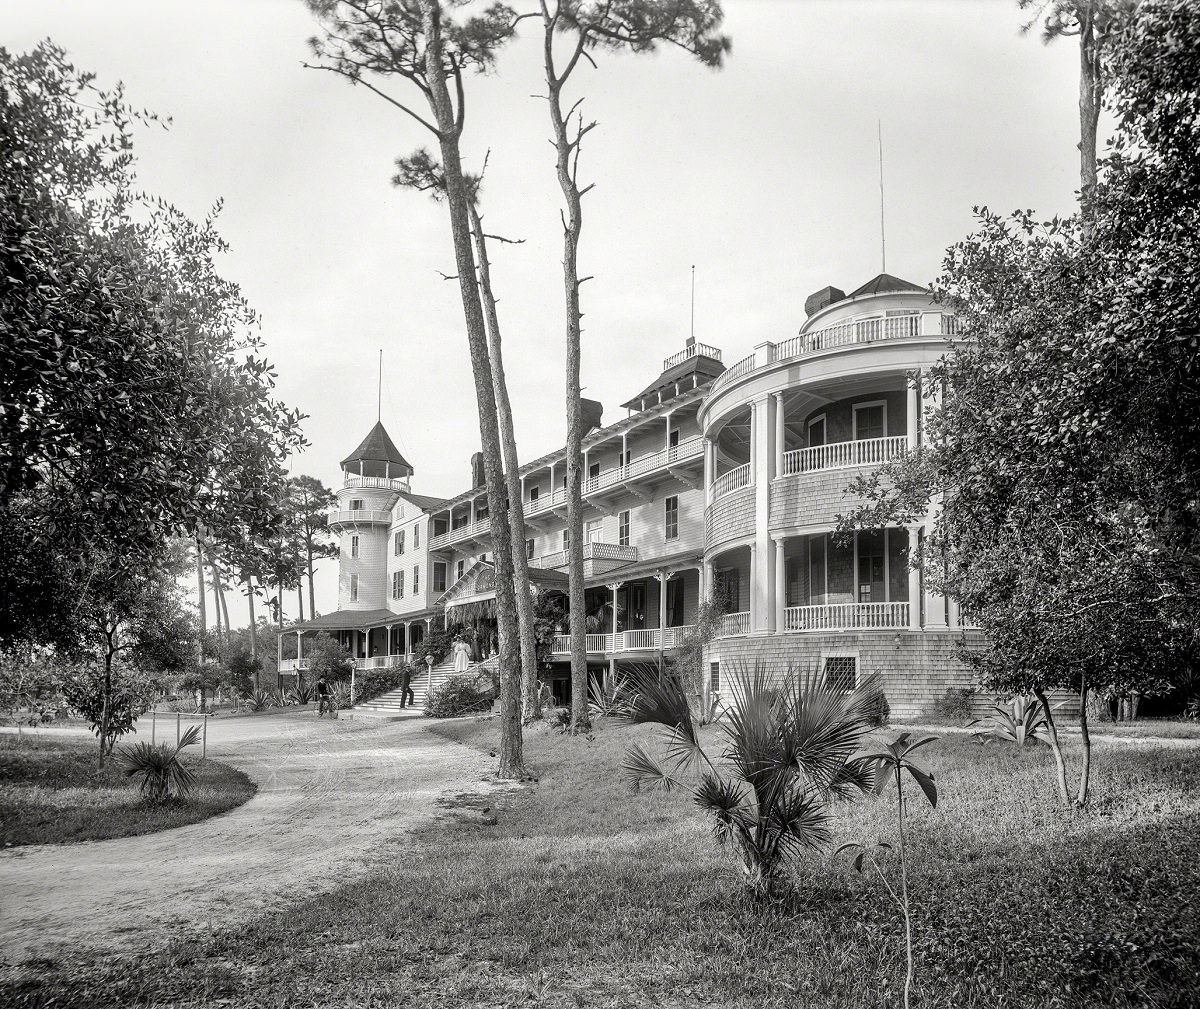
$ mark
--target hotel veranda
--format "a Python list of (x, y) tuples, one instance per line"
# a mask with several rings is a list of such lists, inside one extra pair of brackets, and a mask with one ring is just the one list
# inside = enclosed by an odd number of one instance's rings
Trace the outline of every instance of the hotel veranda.
[[(591, 430), (584, 438), (585, 571), (589, 620), (588, 659), (597, 672), (672, 651), (694, 623), (702, 599), (719, 598), (727, 611), (705, 652), (707, 689), (719, 693), (733, 668), (764, 660), (779, 668), (817, 666), (847, 686), (877, 670), (894, 716), (916, 717), (970, 682), (954, 653), (957, 642), (970, 634), (953, 602), (931, 589), (906, 560), (922, 540), (925, 524), (859, 532), (846, 544), (832, 538), (837, 516), (852, 504), (844, 492), (852, 479), (909, 450), (922, 436), (922, 414), (934, 405), (922, 399), (919, 376), (945, 352), (957, 320), (918, 286), (883, 273), (848, 295), (828, 287), (807, 299), (804, 327), (793, 338), (759, 345), (743, 360), (725, 364), (721, 349), (693, 341), (652, 370), (658, 376), (624, 404), (627, 416)], [(340, 542), (338, 611), (286, 628), (281, 635), (281, 675), (302, 667), (304, 638), (326, 630), (350, 649), (360, 667), (386, 666), (418, 654), (428, 629), (455, 622), (454, 608), (494, 597), (488, 504), (481, 477), (453, 499), (434, 498), (411, 491), (413, 471), (379, 423), (342, 463), (343, 481), (329, 526)], [(561, 449), (525, 464), (520, 471), (532, 592), (567, 592), (566, 453)], [(569, 686), (569, 638), (556, 638), (551, 669), (542, 674), (562, 700)]]

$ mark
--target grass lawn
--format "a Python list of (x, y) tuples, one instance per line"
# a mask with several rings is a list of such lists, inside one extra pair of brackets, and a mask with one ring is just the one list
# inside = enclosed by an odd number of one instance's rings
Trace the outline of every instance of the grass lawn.
[[(7, 1005), (440, 1006), (874, 1007), (899, 1005), (904, 970), (901, 922), (878, 882), (820, 854), (796, 864), (792, 896), (765, 906), (747, 899), (728, 853), (717, 847), (687, 794), (630, 794), (617, 770), (626, 743), (651, 735), (649, 728), (602, 727), (592, 742), (535, 729), (527, 736), (526, 755), (541, 779), (534, 788), (474, 802), (465, 796), (436, 828), (393, 839), (383, 867), (333, 893), (277, 909), (249, 926), (126, 958), (75, 958), (29, 965), (0, 986), (0, 1001)], [(940, 1007), (1193, 1006), (1200, 979), (1200, 868), (1194, 843), (1200, 828), (1200, 750), (1103, 744), (1096, 749), (1093, 805), (1085, 812), (1056, 809), (1048, 751), (979, 744), (959, 734), (922, 750), (936, 774), (943, 799), (935, 811), (913, 801), (909, 816), (918, 972), (915, 1005)], [(888, 796), (838, 806), (834, 841), (895, 838), (895, 802)], [(481, 748), (495, 745), (496, 722), (465, 719), (438, 725), (435, 731)]]
[(102, 771), (97, 766), (98, 743), (92, 738), (26, 734), (19, 744), (16, 735), (0, 735), (0, 846), (87, 841), (144, 834), (200, 821), (240, 805), (252, 796), (257, 788), (244, 773), (217, 762), (185, 755), (183, 761), (197, 773), (197, 786), (186, 801), (172, 799), (162, 803), (144, 803), (135, 780), (127, 777), (114, 760), (107, 761)]

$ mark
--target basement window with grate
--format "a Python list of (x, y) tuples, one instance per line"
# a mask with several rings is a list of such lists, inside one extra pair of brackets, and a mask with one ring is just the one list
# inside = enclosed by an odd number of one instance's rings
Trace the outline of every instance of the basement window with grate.
[(825, 657), (823, 673), (825, 682), (831, 689), (849, 693), (855, 689), (857, 678), (857, 656), (849, 655), (829, 655)]

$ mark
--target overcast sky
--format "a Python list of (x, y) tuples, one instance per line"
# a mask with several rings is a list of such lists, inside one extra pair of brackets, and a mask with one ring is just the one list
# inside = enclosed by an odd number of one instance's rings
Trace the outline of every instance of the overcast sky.
[[(1024, 17), (1013, 1), (725, 0), (733, 51), (724, 71), (707, 71), (677, 50), (639, 57), (599, 56), (599, 68), (580, 67), (572, 88), (598, 126), (586, 139), (580, 177), (597, 185), (586, 199), (580, 273), (596, 278), (584, 286), (583, 395), (604, 402), (606, 423), (625, 415), (618, 405), (647, 384), (689, 335), (690, 266), (696, 266), (695, 336), (722, 349), (726, 363), (799, 330), (806, 295), (829, 284), (850, 291), (881, 271), (877, 122), (882, 122), (888, 272), (923, 285), (936, 277), (944, 249), (972, 229), (972, 206), (1069, 213), (1078, 183), (1076, 54), (1069, 40), (1049, 46), (1019, 31)], [(300, 0), (0, 0), (0, 44), (20, 51), (49, 36), (104, 84), (124, 81), (130, 102), (173, 118), (169, 132), (148, 130), (135, 140), (141, 184), (197, 218), (223, 198), (220, 230), (232, 247), (221, 266), (258, 311), (283, 400), (306, 413), (309, 447), (292, 465), (337, 487), (339, 463), (375, 423), (378, 351), (384, 350), (382, 420), (415, 470), (414, 491), (448, 497), (465, 489), (479, 436), (458, 288), (440, 277), (455, 270), (445, 208), (390, 184), (395, 157), (429, 143), (419, 127), (376, 96), (335, 76), (302, 67), (315, 23)], [(464, 154), (475, 171), (490, 150), (483, 205), (489, 229), (525, 242), (493, 252), (509, 383), (521, 457), (535, 458), (565, 441), (559, 202), (545, 107), (536, 24), (528, 21), (491, 76), (469, 79)], [(335, 608), (334, 563), (318, 576), (318, 608)]]

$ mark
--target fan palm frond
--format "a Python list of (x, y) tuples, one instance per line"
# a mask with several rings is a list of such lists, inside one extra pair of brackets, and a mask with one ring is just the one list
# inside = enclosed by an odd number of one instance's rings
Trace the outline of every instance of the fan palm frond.
[(140, 790), (143, 795), (155, 800), (161, 800), (173, 793), (179, 796), (185, 796), (196, 784), (196, 775), (179, 761), (179, 756), (183, 748), (195, 744), (200, 736), (200, 727), (193, 725), (184, 732), (176, 746), (166, 743), (152, 745), (143, 741), (122, 751), (117, 758), (128, 777), (142, 776)]
[(673, 677), (660, 677), (656, 666), (648, 663), (639, 663), (628, 670), (622, 708), (623, 718), (631, 724), (659, 724), (673, 731), (669, 751), (679, 767), (699, 757), (703, 752), (697, 736), (697, 727), (693, 719), (687, 697), (679, 682)]
[(827, 844), (830, 838), (829, 819), (826, 809), (826, 804), (820, 795), (802, 787), (793, 787), (773, 806), (767, 819), (767, 827), (777, 838), (776, 842), (782, 854), (793, 855), (804, 849), (816, 850)]
[(712, 772), (705, 772), (693, 792), (693, 800), (700, 808), (714, 817), (714, 835), (718, 843), (725, 844), (749, 835), (757, 819), (753, 811), (746, 806), (744, 786), (733, 780), (724, 778)]
[(878, 767), (878, 761), (869, 757), (853, 757), (846, 762), (828, 786), (829, 793), (837, 798), (848, 799), (858, 794), (867, 794), (874, 790)]
[(853, 693), (846, 694), (831, 687), (813, 667), (804, 674), (794, 670), (789, 673), (788, 716), (785, 720), (787, 729), (783, 742), (787, 755), (812, 785), (822, 789), (830, 789), (848, 760), (861, 744), (870, 727), (865, 707), (878, 688), (874, 678), (868, 676)]
[(632, 744), (626, 751), (622, 764), (622, 770), (626, 779), (636, 791), (644, 787), (651, 789), (660, 788), (665, 791), (682, 784), (670, 775), (655, 757), (638, 744)]

